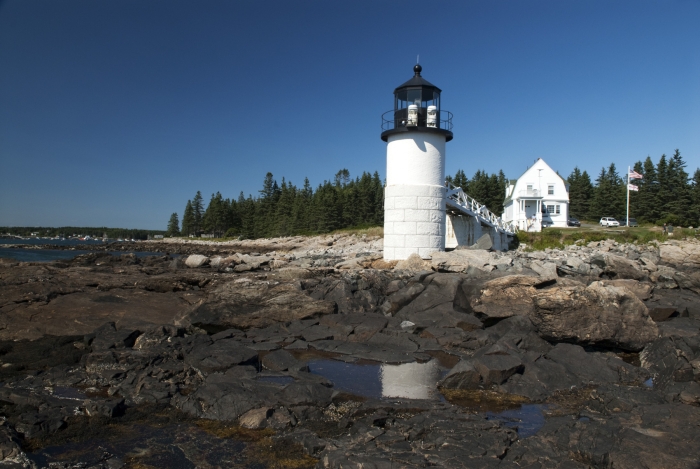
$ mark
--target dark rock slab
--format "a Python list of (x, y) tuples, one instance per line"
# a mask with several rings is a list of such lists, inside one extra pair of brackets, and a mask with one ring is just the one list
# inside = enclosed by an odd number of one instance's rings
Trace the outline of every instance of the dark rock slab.
[(304, 363), (298, 360), (290, 353), (284, 350), (277, 350), (263, 356), (261, 363), (264, 368), (273, 371), (285, 371), (289, 370), (298, 371), (303, 371), (308, 370), (308, 366)]
[(237, 365), (256, 364), (258, 360), (258, 352), (241, 344), (233, 339), (225, 339), (206, 345), (198, 346), (185, 356), (185, 362), (193, 367), (208, 373), (226, 370)]

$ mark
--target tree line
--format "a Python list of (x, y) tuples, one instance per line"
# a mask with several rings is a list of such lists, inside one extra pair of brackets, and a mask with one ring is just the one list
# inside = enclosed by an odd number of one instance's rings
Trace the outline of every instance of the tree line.
[[(680, 226), (697, 226), (700, 222), (700, 169), (696, 169), (691, 178), (686, 170), (687, 165), (677, 148), (671, 158), (663, 154), (655, 165), (650, 156), (643, 161), (637, 161), (632, 168), (644, 178), (630, 181), (639, 191), (630, 191), (630, 218), (635, 218), (640, 222), (654, 223), (658, 225), (665, 223)], [(576, 167), (566, 180), (570, 186), (569, 192), (570, 202), (569, 213), (581, 219), (594, 220), (607, 216), (624, 217), (626, 213), (627, 195), (627, 181), (626, 168), (619, 171), (613, 162), (607, 167), (603, 167), (593, 183), (588, 173)]]
[(300, 188), (283, 178), (279, 185), (272, 173), (267, 173), (258, 197), (239, 195), (237, 199), (223, 198), (220, 192), (213, 194), (205, 210), (201, 192), (197, 192), (194, 198), (187, 201), (180, 229), (178, 213), (172, 213), (166, 234), (173, 236), (198, 236), (203, 233), (211, 234), (217, 237), (239, 237), (248, 239), (325, 233), (347, 227), (377, 226), (383, 224), (383, 182), (376, 171), (373, 175), (367, 172), (352, 180), (347, 169), (339, 170), (332, 180), (327, 180), (313, 189), (307, 177)]
[[(239, 237), (247, 239), (325, 233), (344, 228), (383, 225), (383, 183), (378, 174), (366, 172), (352, 180), (348, 169), (341, 169), (332, 180), (326, 180), (313, 190), (307, 177), (301, 188), (283, 179), (279, 185), (271, 173), (267, 172), (258, 196), (240, 194), (237, 199), (226, 199), (218, 192), (213, 194), (205, 209), (203, 198), (199, 190), (193, 199), (187, 201), (181, 223), (177, 212), (171, 215), (166, 234), (172, 236), (198, 236), (204, 232), (219, 237)], [(663, 154), (655, 165), (650, 157), (635, 163), (633, 169), (642, 175), (643, 179), (631, 182), (639, 187), (638, 192), (630, 192), (630, 216), (641, 222), (666, 223), (683, 226), (700, 224), (700, 169), (696, 170), (691, 179), (686, 171), (686, 163), (677, 149), (670, 158)], [(626, 212), (626, 174), (619, 171), (612, 162), (608, 167), (603, 167), (594, 182), (587, 172), (576, 167), (566, 179), (569, 186), (569, 214), (584, 220), (597, 220), (604, 216), (623, 217)], [(508, 180), (502, 170), (493, 174), (478, 169), (470, 179), (460, 168), (454, 175), (447, 175), (446, 181), (487, 206), (492, 213), (501, 216)]]
[(0, 227), (0, 235), (5, 233), (18, 236), (28, 237), (35, 233), (40, 237), (54, 237), (58, 236), (62, 237), (89, 236), (95, 238), (101, 238), (106, 235), (109, 239), (129, 239), (146, 240), (149, 236), (166, 234), (161, 230), (153, 230), (133, 229), (98, 227)]

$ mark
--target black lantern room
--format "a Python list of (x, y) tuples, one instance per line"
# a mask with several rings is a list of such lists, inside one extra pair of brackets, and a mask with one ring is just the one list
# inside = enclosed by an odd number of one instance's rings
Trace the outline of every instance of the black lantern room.
[(442, 111), (440, 107), (440, 89), (426, 80), (421, 75), (422, 67), (418, 63), (413, 68), (415, 76), (394, 90), (394, 109), (383, 114), (382, 119), (382, 140), (387, 141), (389, 135), (405, 132), (417, 131), (445, 134), (446, 141), (452, 140), (452, 114), (447, 111)]

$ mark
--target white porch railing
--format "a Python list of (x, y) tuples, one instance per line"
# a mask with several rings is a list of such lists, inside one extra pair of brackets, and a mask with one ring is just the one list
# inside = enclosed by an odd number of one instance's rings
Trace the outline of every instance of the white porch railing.
[(488, 225), (496, 228), (510, 234), (515, 234), (518, 230), (518, 226), (510, 222), (506, 222), (499, 217), (489, 211), (485, 205), (480, 203), (467, 194), (459, 187), (455, 186), (447, 182), (447, 203), (451, 206), (458, 208), (465, 212), (469, 215), (477, 218)]
[(520, 198), (527, 197), (533, 197), (538, 198), (542, 197), (542, 195), (539, 190), (535, 189), (531, 189), (527, 190), (523, 190), (519, 191), (519, 196)]

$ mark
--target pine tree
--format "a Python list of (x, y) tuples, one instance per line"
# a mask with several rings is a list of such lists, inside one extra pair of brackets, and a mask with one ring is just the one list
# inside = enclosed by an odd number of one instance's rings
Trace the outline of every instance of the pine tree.
[(244, 239), (252, 239), (256, 238), (255, 228), (256, 216), (256, 203), (252, 197), (250, 194), (246, 199), (241, 191), (238, 201), (241, 221), (241, 231), (240, 236)]
[(350, 174), (348, 169), (343, 168), (337, 172), (334, 178), (334, 182), (336, 187), (342, 187), (346, 186), (349, 182), (350, 178)]
[(311, 223), (312, 200), (314, 195), (308, 178), (305, 178), (304, 185), (295, 199), (293, 209), (293, 216), (294, 234), (308, 234), (314, 232)]
[(185, 236), (189, 236), (195, 234), (195, 221), (193, 208), (191, 200), (188, 200), (186, 206), (183, 216), (182, 223), (182, 234)]
[(294, 204), (296, 196), (296, 187), (292, 184), (287, 184), (283, 177), (280, 189), (280, 196), (276, 208), (274, 236), (289, 236), (293, 234), (294, 225), (293, 221), (294, 209)]
[(609, 216), (618, 217), (624, 216), (626, 209), (626, 187), (624, 182), (617, 172), (616, 165), (612, 162), (607, 169), (603, 168), (597, 180), (592, 203), (590, 216), (596, 219)]
[(202, 196), (200, 191), (197, 191), (196, 196), (192, 199), (192, 203), (193, 217), (194, 217), (192, 229), (193, 229), (193, 235), (198, 236), (202, 231), (203, 227), (202, 222), (204, 212), (203, 201)]
[(635, 203), (634, 205), (635, 209), (633, 212), (640, 221), (647, 222), (654, 222), (661, 217), (661, 210), (657, 203), (658, 181), (656, 168), (649, 155), (641, 165), (635, 164), (635, 168), (641, 166), (640, 174), (644, 177), (635, 183), (640, 188), (634, 199)]
[(689, 183), (689, 176), (685, 170), (686, 164), (677, 148), (669, 161), (668, 182), (669, 185), (670, 199), (664, 208), (668, 213), (674, 215), (678, 223), (682, 223), (687, 225), (687, 218), (691, 210), (691, 189)]
[(382, 182), (378, 172), (375, 171), (372, 175), (372, 189), (373, 197), (371, 197), (371, 203), (374, 208), (374, 216), (372, 220), (368, 220), (368, 223), (371, 223), (375, 225), (384, 225), (384, 186), (386, 186), (386, 181)]
[(692, 202), (691, 209), (689, 216), (690, 220), (693, 225), (697, 227), (700, 223), (700, 169), (696, 169), (692, 179), (692, 184), (690, 188), (691, 198)]
[(569, 212), (570, 216), (577, 217), (584, 220), (590, 218), (589, 214), (591, 202), (593, 195), (593, 186), (591, 182), (590, 177), (586, 171), (581, 172), (576, 166), (567, 179), (569, 186)]
[(466, 193), (468, 190), (469, 180), (463, 170), (459, 169), (456, 173), (454, 177), (452, 182), (455, 187), (461, 187)]
[(178, 213), (172, 213), (167, 227), (166, 235), (172, 237), (181, 235), (180, 234)]
[(218, 191), (215, 195), (213, 193), (209, 204), (202, 218), (202, 226), (205, 231), (212, 234), (216, 237), (222, 237), (226, 230), (226, 212), (223, 197)]

